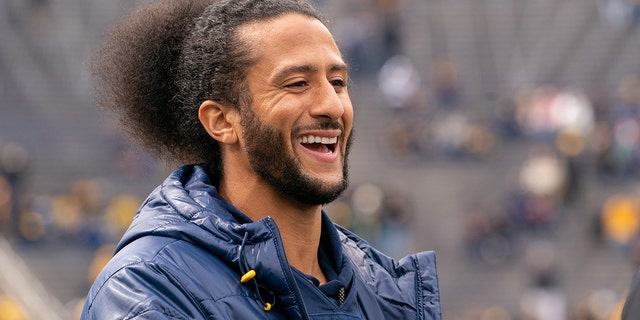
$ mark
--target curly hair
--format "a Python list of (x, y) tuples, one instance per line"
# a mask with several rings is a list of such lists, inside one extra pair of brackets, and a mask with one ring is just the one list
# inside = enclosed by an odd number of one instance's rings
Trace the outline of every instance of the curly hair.
[(250, 104), (251, 100), (246, 88), (246, 73), (255, 61), (255, 53), (250, 43), (243, 43), (236, 32), (240, 26), (253, 22), (268, 20), (287, 13), (297, 13), (313, 17), (326, 24), (320, 12), (304, 0), (166, 0), (141, 7), (115, 25), (108, 34), (107, 41), (93, 56), (91, 68), (99, 104), (105, 108), (116, 112), (125, 131), (156, 156), (169, 162), (186, 163), (204, 163), (210, 170), (216, 183), (222, 175), (222, 156), (219, 143), (209, 136), (198, 119), (198, 108), (203, 101), (210, 100), (231, 105), (237, 108)]

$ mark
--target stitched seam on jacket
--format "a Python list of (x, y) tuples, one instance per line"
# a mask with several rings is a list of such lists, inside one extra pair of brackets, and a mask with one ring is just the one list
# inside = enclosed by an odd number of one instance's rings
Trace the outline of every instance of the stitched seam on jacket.
[(412, 258), (414, 264), (416, 283), (415, 281), (416, 291), (416, 313), (417, 319), (424, 319), (424, 313), (422, 312), (424, 307), (423, 304), (423, 285), (422, 272), (419, 261), (417, 256), (413, 255)]
[[(275, 247), (277, 248), (276, 252), (278, 256), (278, 260), (279, 264), (282, 260), (286, 261), (286, 258), (281, 255), (281, 252), (285, 249), (280, 247), (278, 241), (275, 240), (275, 237), (271, 237)], [(292, 291), (292, 286), (289, 279), (286, 276), (284, 277), (287, 282), (287, 291)], [(269, 224), (270, 223), (264, 223), (264, 224), (269, 230), (271, 234), (275, 234), (274, 230), (273, 230)]]
[(169, 313), (162, 312), (165, 310), (151, 309), (145, 309), (133, 315), (123, 318), (123, 320), (131, 320), (142, 316), (147, 313), (157, 312), (158, 313), (168, 317), (173, 320), (173, 319), (182, 320), (187, 320), (187, 318), (185, 318), (180, 315), (172, 313), (168, 314)]
[[(153, 262), (153, 264), (162, 270), (167, 278), (171, 277), (172, 283), (179, 285), (180, 290), (186, 293), (186, 294), (193, 303), (194, 301), (194, 308), (195, 306), (202, 315), (206, 314), (205, 310), (202, 307), (199, 299), (192, 294), (191, 290), (187, 290), (186, 286), (180, 281), (179, 277), (176, 277), (171, 270), (172, 269), (166, 266), (166, 265), (159, 262)], [(154, 257), (160, 255), (160, 253), (166, 250), (166, 247), (170, 244), (166, 244)], [(181, 240), (177, 240), (170, 243), (172, 244)], [(147, 263), (152, 263), (151, 261)]]

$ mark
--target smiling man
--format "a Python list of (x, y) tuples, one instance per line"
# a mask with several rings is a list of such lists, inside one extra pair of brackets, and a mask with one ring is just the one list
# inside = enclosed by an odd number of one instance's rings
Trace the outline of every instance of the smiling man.
[(356, 235), (332, 223), (321, 207), (337, 198), (348, 186), (347, 160), (352, 139), (353, 111), (348, 91), (348, 68), (321, 15), (309, 4), (301, 0), (194, 0), (190, 1), (166, 1), (145, 6), (118, 23), (110, 32), (108, 41), (94, 57), (93, 70), (102, 104), (120, 113), (124, 128), (161, 158), (183, 164), (149, 195), (117, 247), (116, 253), (92, 286), (84, 307), (82, 319), (441, 319), (435, 258), (431, 251), (410, 256), (396, 262), (374, 249)]

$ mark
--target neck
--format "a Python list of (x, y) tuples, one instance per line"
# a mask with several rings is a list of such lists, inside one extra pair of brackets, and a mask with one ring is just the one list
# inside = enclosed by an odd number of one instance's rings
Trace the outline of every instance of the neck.
[(280, 219), (273, 217), (280, 231), (285, 251), (290, 265), (296, 268), (306, 274), (314, 276), (322, 283), (327, 281), (320, 267), (318, 259), (318, 251), (320, 243), (322, 225), (321, 210), (315, 212), (310, 212), (302, 217), (295, 217)]
[(257, 180), (252, 182), (224, 179), (220, 183), (219, 189), (220, 195), (255, 222), (268, 216), (273, 219), (278, 227), (289, 264), (304, 273), (315, 277), (324, 284), (327, 280), (321, 270), (318, 259), (318, 250), (320, 241), (322, 222), (321, 205), (304, 205), (285, 197), (263, 182)]

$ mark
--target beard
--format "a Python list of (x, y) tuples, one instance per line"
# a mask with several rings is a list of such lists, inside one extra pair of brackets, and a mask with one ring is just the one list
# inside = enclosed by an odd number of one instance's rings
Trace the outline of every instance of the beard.
[[(244, 137), (250, 165), (255, 172), (264, 180), (283, 195), (303, 204), (310, 205), (323, 205), (331, 202), (338, 198), (348, 187), (348, 170), (347, 159), (353, 139), (352, 132), (346, 142), (345, 152), (343, 158), (342, 179), (338, 182), (329, 184), (304, 173), (302, 165), (297, 156), (289, 152), (285, 142), (285, 133), (263, 122), (248, 108), (241, 108), (241, 123), (243, 127)], [(324, 124), (324, 128), (336, 126), (331, 124)]]

